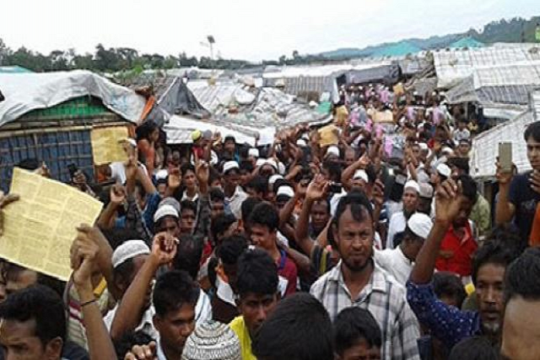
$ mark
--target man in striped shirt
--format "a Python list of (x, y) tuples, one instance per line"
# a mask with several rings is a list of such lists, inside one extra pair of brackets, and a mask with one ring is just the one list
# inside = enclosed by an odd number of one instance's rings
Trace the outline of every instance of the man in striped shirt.
[(336, 267), (321, 278), (312, 286), (311, 292), (325, 307), (330, 315), (331, 319), (335, 319), (341, 310), (351, 307), (356, 306), (369, 310), (375, 318), (381, 328), (383, 344), (381, 353), (384, 360), (419, 360), (417, 341), (420, 335), (418, 322), (406, 301), (406, 293), (404, 287), (399, 284), (373, 261), (374, 222), (371, 205), (368, 199), (361, 192), (353, 192), (342, 198), (337, 209), (332, 228), (334, 236), (335, 246), (338, 250), (342, 260)]

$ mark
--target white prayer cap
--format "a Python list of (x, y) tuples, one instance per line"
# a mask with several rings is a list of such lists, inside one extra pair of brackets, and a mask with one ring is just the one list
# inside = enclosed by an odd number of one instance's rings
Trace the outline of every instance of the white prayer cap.
[(156, 178), (156, 180), (162, 180), (167, 178), (168, 176), (168, 171), (166, 169), (162, 169), (157, 172), (155, 176)]
[(367, 183), (369, 182), (369, 179), (367, 174), (365, 170), (358, 170), (354, 173), (353, 180), (362, 180)]
[(172, 206), (177, 212), (178, 213), (180, 213), (180, 209), (181, 209), (179, 201), (172, 197), (167, 197), (163, 199), (159, 202), (158, 209), (166, 205)]
[(297, 139), (296, 145), (302, 147), (307, 147), (307, 142), (303, 139), (299, 139), (298, 141)]
[(156, 212), (154, 216), (154, 223), (158, 222), (162, 219), (168, 216), (173, 216), (171, 217), (179, 218), (179, 215), (177, 210), (171, 205), (166, 204), (166, 205), (161, 206)]
[(118, 247), (113, 253), (112, 258), (112, 262), (113, 268), (116, 268), (128, 260), (129, 260), (141, 255), (146, 255), (150, 254), (150, 249), (144, 241), (140, 240), (128, 240)]
[(427, 144), (422, 142), (418, 144), (421, 150), (424, 151), (429, 150), (429, 148)]
[(255, 158), (259, 158), (260, 154), (259, 155), (259, 150), (256, 148), (250, 148), (248, 152), (248, 156), (251, 156)]
[(432, 228), (433, 224), (431, 219), (428, 215), (421, 213), (414, 213), (410, 218), (407, 223), (407, 225), (412, 232), (419, 237), (426, 240)]
[(278, 170), (278, 166), (275, 160), (273, 159), (266, 159), (263, 165), (266, 165), (267, 164), (273, 167), (276, 171)]
[(277, 192), (276, 197), (281, 196), (286, 196), (290, 198), (294, 197), (294, 191), (292, 187), (283, 185), (285, 186), (280, 186)]
[(340, 151), (338, 147), (333, 145), (333, 146), (328, 147), (327, 151), (325, 156), (334, 155), (338, 157), (340, 156)]
[(223, 166), (223, 174), (225, 174), (226, 175), (230, 170), (237, 169), (238, 171), (239, 167), (239, 164), (235, 161), (227, 161)]
[(414, 190), (418, 193), (420, 193), (420, 188), (419, 184), (415, 181), (414, 180), (410, 180), (405, 184), (404, 189), (408, 189), (409, 188)]
[(257, 159), (256, 164), (257, 167), (264, 166), (262, 165), (266, 164), (266, 159), (262, 158), (258, 158), (260, 159)]
[(449, 147), (444, 147), (443, 149), (442, 147), (441, 153), (444, 154), (448, 154), (450, 155), (454, 153), (454, 151)]
[(272, 175), (269, 179), (269, 186), (272, 187), (273, 187), (273, 186), (278, 179), (283, 179), (283, 176), (282, 176), (278, 174), (274, 175)]
[(426, 183), (420, 183), (419, 185), (420, 189), (419, 196), (423, 198), (430, 199), (434, 198), (433, 197), (433, 188), (430, 184)]
[(446, 164), (442, 163), (443, 164), (439, 164), (436, 169), (439, 174), (447, 178), (449, 178), (451, 174), (451, 169)]

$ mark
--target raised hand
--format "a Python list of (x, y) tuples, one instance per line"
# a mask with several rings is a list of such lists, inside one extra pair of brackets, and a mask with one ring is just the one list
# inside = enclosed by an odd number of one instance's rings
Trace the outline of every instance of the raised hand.
[(196, 157), (195, 172), (195, 173), (200, 185), (208, 185), (210, 173), (210, 169), (208, 164), (206, 161), (197, 159)]
[(168, 181), (168, 187), (171, 189), (175, 189), (179, 188), (182, 182), (182, 173), (180, 167), (173, 167), (171, 168), (170, 168), (167, 181)]
[(451, 178), (441, 184), (437, 190), (436, 199), (436, 222), (448, 224), (452, 223), (459, 213), (462, 201), (462, 197), (461, 184), (454, 182)]
[(379, 179), (377, 179), (373, 187), (372, 192), (373, 202), (374, 200), (375, 205), (382, 206), (384, 203), (384, 190), (385, 188), (383, 182)]
[(153, 360), (157, 359), (157, 347), (156, 342), (152, 341), (147, 345), (135, 345), (130, 352), (127, 353), (124, 360)]
[(19, 200), (20, 199), (19, 195), (13, 194), (4, 195), (4, 194), (1, 190), (0, 193), (0, 236), (2, 236), (3, 232), (4, 219), (3, 214), (3, 209), (12, 203)]
[[(499, 185), (506, 185), (510, 184), (512, 180), (514, 175), (514, 171), (507, 172), (503, 170), (498, 160), (497, 159), (496, 166), (496, 177), (498, 181)], [(515, 165), (513, 165), (512, 168), (515, 169)]]
[(319, 174), (309, 185), (306, 192), (306, 199), (313, 201), (316, 201), (324, 198), (324, 197), (328, 192), (329, 185), (328, 181), (326, 181), (324, 177)]
[(371, 160), (366, 151), (358, 160), (358, 162), (359, 168), (364, 169), (368, 168), (367, 167), (371, 162)]
[(91, 280), (93, 269), (100, 249), (98, 243), (92, 238), (91, 229), (90, 227), (81, 227), (81, 231), (78, 232), (77, 236), (72, 244), (70, 251), (70, 256), (71, 266), (74, 271), (72, 276), (75, 286), (80, 287), (92, 287)]
[(116, 205), (120, 205), (124, 203), (126, 199), (126, 191), (125, 187), (120, 184), (113, 184), (115, 185), (111, 186), (110, 193), (110, 201), (114, 204)]
[(151, 256), (161, 265), (165, 265), (171, 263), (175, 256), (177, 251), (177, 247), (179, 240), (174, 238), (170, 233), (162, 232), (155, 235), (153, 240)]

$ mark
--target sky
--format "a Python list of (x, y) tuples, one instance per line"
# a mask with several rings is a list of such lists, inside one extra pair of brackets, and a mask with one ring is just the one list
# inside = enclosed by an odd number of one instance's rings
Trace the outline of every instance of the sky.
[(363, 0), (312, 0), (308, 1), (288, 0), (196, 0), (192, 1), (156, 0), (149, 1), (133, 0), (19, 0), (11, 2), (0, 11), (0, 37), (12, 49), (22, 46), (44, 53), (73, 48), (79, 53), (93, 52), (99, 42), (106, 47), (130, 47), (144, 53), (156, 53), (176, 55), (185, 51), (188, 55), (209, 56), (209, 49), (201, 44), (209, 34), (216, 38), (216, 53), (222, 57), (258, 61), (278, 58), (282, 55), (290, 56), (295, 49), (301, 54), (313, 54), (345, 47), (357, 48), (414, 37), (426, 37), (466, 31), (472, 27), (478, 29), (491, 21), (519, 16), (527, 18), (540, 14), (540, 3), (536, 0)]

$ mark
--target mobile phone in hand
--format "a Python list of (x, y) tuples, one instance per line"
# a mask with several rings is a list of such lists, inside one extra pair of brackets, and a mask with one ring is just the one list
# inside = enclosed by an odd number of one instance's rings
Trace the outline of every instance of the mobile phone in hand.
[(508, 142), (502, 142), (500, 143), (499, 144), (499, 154), (498, 152), (499, 160), (499, 164), (503, 172), (508, 173), (512, 172), (512, 143)]

